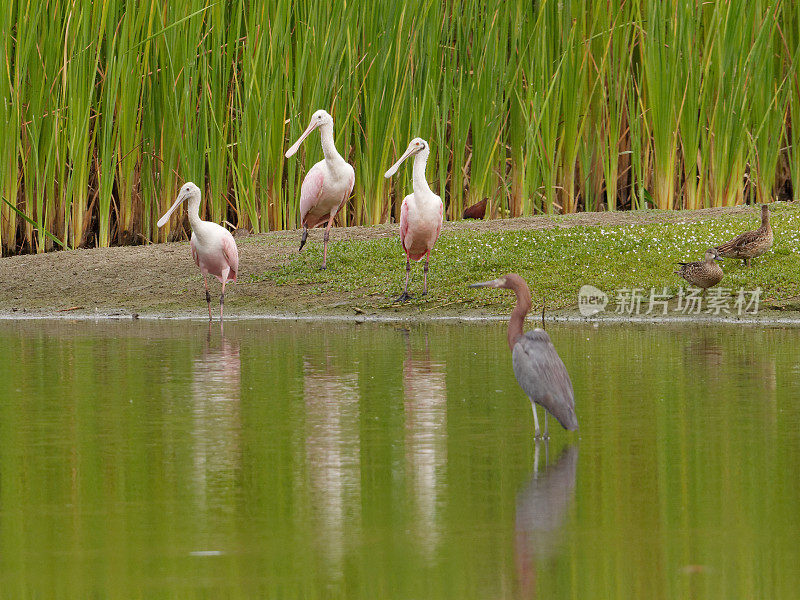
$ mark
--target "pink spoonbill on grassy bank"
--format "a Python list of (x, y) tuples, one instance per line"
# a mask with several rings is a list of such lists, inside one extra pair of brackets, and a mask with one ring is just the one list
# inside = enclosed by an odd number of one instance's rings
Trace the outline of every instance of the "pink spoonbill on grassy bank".
[(517, 302), (511, 314), (508, 331), (508, 343), (512, 353), (512, 364), (517, 381), (531, 401), (535, 430), (535, 439), (541, 439), (538, 417), (535, 407), (537, 403), (545, 409), (545, 429), (543, 438), (548, 439), (547, 416), (548, 412), (554, 416), (565, 429), (572, 431), (579, 429), (575, 410), (574, 395), (571, 380), (565, 366), (554, 347), (548, 334), (542, 329), (537, 328), (524, 334), (523, 329), (524, 320), (532, 305), (530, 292), (527, 284), (523, 278), (516, 274), (511, 273), (497, 279), (471, 285), (473, 288), (484, 287), (512, 289), (516, 293)]
[(184, 200), (188, 200), (188, 212), (192, 233), (190, 243), (192, 255), (203, 275), (209, 314), (209, 320), (212, 320), (211, 301), (207, 279), (209, 274), (217, 278), (222, 283), (222, 291), (220, 297), (220, 322), (223, 318), (223, 310), (226, 281), (236, 281), (239, 263), (238, 248), (231, 233), (222, 226), (212, 222), (201, 220), (199, 213), (201, 198), (201, 190), (193, 183), (187, 182), (181, 189), (176, 201), (157, 223), (159, 228), (167, 223), (171, 215)]
[(413, 193), (406, 196), (401, 206), (400, 227), (401, 243), (407, 259), (406, 266), (406, 276), (404, 292), (396, 301), (403, 302), (409, 299), (408, 287), (411, 268), (410, 261), (425, 258), (423, 295), (427, 295), (427, 275), (429, 267), (430, 254), (440, 234), (443, 220), (443, 204), (441, 198), (432, 191), (425, 178), (425, 170), (430, 151), (428, 143), (420, 138), (413, 138), (403, 156), (385, 172), (385, 177), (389, 178), (396, 173), (401, 163), (409, 157), (414, 156), (413, 171)]
[(324, 245), (322, 269), (326, 269), (329, 233), (336, 215), (349, 197), (354, 186), (355, 176), (353, 167), (345, 161), (335, 148), (332, 116), (324, 110), (318, 110), (312, 115), (311, 122), (297, 141), (284, 154), (288, 158), (294, 155), (303, 141), (316, 129), (320, 130), (321, 141), (324, 157), (309, 170), (304, 179), (301, 188), (300, 209), (303, 231), (300, 244), (300, 251), (305, 245), (309, 229), (327, 223), (324, 235)]

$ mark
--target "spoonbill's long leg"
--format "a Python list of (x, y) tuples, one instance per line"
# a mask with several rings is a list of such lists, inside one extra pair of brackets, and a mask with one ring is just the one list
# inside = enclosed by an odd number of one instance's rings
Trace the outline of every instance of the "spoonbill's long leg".
[(335, 216), (335, 212), (332, 212), (329, 218), (328, 223), (325, 230), (324, 237), (324, 242), (323, 261), (321, 269), (326, 269), (327, 252), (327, 248), (329, 239), (330, 230), (332, 226)]
[(406, 274), (405, 285), (403, 294), (396, 299), (395, 302), (405, 302), (412, 297), (408, 294), (408, 287), (411, 268), (409, 255), (407, 254), (406, 270)]
[(427, 276), (429, 268), (430, 249), (426, 254), (426, 259), (423, 270), (424, 274), (424, 282), (423, 295), (427, 295)]
[(203, 273), (204, 284), (205, 288), (206, 299), (208, 307), (209, 317), (209, 321), (210, 323), (213, 319), (210, 306), (211, 300), (210, 293), (208, 287), (207, 278), (207, 274)]

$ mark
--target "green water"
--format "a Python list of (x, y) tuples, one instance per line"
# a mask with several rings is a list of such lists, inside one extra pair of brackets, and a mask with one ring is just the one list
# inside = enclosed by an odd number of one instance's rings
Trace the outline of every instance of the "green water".
[(797, 598), (800, 588), (800, 329), (551, 325), (549, 331), (573, 378), (581, 429), (578, 436), (553, 427), (549, 446), (533, 444), (530, 407), (515, 383), (503, 325), (363, 325), (290, 322), (228, 322), (224, 333), (201, 322), (170, 323), (12, 322), (0, 325), (0, 598), (581, 598)]

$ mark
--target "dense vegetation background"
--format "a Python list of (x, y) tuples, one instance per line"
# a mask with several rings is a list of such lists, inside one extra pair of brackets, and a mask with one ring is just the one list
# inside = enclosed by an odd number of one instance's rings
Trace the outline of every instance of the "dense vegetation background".
[(267, 2), (132, 0), (16, 0), (0, 7), (2, 39), (0, 170), (0, 241), (4, 254), (66, 246), (140, 243), (176, 234), (154, 226), (184, 180), (193, 180), (205, 190), (205, 218), (261, 231), (297, 226), (301, 175), (322, 155), (316, 134), (292, 160), (282, 155), (319, 107), (334, 114), (337, 147), (356, 168), (355, 190), (340, 221), (352, 225), (392, 220), (410, 186), (408, 172), (388, 183), (382, 174), (415, 135), (429, 139), (433, 150), (427, 178), (445, 201), (449, 218), (458, 217), (466, 205), (488, 197), (491, 216), (645, 207), (692, 208), (792, 197), (792, 182), (800, 181), (800, 105), (797, 65), (800, 52), (800, 6), (793, 1), (532, 0), (409, 0), (405, 2), (274, 0)]

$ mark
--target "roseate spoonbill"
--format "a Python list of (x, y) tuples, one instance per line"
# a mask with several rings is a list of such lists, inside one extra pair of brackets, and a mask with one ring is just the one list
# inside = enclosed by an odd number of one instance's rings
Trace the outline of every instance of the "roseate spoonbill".
[(333, 133), (333, 117), (324, 110), (318, 110), (312, 115), (311, 122), (297, 141), (285, 152), (287, 159), (296, 153), (300, 145), (315, 129), (319, 128), (324, 159), (315, 164), (306, 174), (301, 187), (300, 210), (303, 229), (300, 246), (301, 251), (306, 242), (309, 229), (327, 223), (324, 235), (324, 247), (322, 269), (326, 269), (327, 251), (329, 235), (335, 216), (350, 196), (354, 185), (355, 176), (353, 167), (344, 160), (335, 147)]
[(718, 284), (723, 277), (723, 269), (714, 261), (721, 261), (722, 258), (715, 248), (709, 248), (705, 253), (705, 257), (704, 261), (690, 262), (678, 262), (680, 266), (674, 273), (680, 276), (693, 285), (702, 289), (703, 291)]
[(423, 295), (427, 295), (427, 275), (429, 268), (430, 253), (440, 234), (443, 220), (443, 204), (441, 198), (431, 190), (425, 178), (425, 170), (430, 151), (428, 143), (420, 138), (414, 138), (401, 158), (385, 172), (385, 177), (389, 178), (396, 173), (401, 163), (409, 157), (414, 155), (413, 174), (413, 193), (406, 196), (401, 206), (400, 229), (401, 242), (407, 259), (405, 285), (403, 294), (397, 298), (395, 302), (403, 302), (409, 299), (408, 286), (411, 268), (410, 260), (418, 261), (425, 257)]
[(750, 267), (750, 259), (757, 257), (761, 255), (771, 248), (773, 241), (773, 234), (769, 220), (769, 208), (767, 204), (763, 204), (761, 208), (761, 218), (762, 222), (761, 227), (756, 230), (744, 232), (732, 240), (715, 247), (719, 255), (725, 258), (743, 259), (746, 267)]
[(540, 439), (540, 434), (536, 403), (545, 408), (545, 429), (543, 440), (548, 438), (547, 412), (551, 413), (566, 430), (574, 431), (578, 429), (573, 390), (571, 380), (565, 366), (554, 347), (547, 333), (538, 328), (523, 334), (523, 325), (525, 317), (532, 307), (530, 292), (527, 284), (523, 278), (516, 274), (511, 273), (497, 279), (481, 283), (471, 284), (471, 288), (484, 287), (512, 289), (516, 295), (517, 301), (510, 318), (508, 333), (508, 343), (512, 353), (512, 364), (517, 381), (531, 401), (535, 428), (535, 439)]
[(220, 297), (220, 322), (223, 318), (223, 311), (225, 287), (227, 281), (236, 281), (239, 262), (238, 248), (231, 233), (221, 225), (200, 219), (199, 210), (201, 199), (201, 191), (193, 182), (187, 182), (181, 189), (175, 202), (156, 224), (159, 228), (165, 225), (171, 215), (184, 200), (188, 200), (188, 212), (192, 233), (190, 243), (192, 256), (203, 274), (204, 283), (209, 314), (209, 320), (212, 320), (211, 301), (207, 280), (209, 274), (214, 276), (222, 283), (222, 291)]

